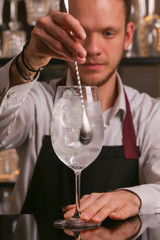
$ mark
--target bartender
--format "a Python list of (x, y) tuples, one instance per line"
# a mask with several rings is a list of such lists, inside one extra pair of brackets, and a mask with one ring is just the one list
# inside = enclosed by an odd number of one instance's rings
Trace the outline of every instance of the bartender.
[[(0, 70), (0, 85), (1, 95), (0, 118), (0, 149), (16, 148), (20, 158), (20, 173), (14, 190), (9, 213), (51, 213), (65, 209), (65, 219), (73, 216), (74, 205), (68, 205), (74, 202), (74, 176), (72, 171), (61, 163), (61, 161), (57, 158), (51, 145), (50, 130), (50, 125), (56, 89), (60, 82), (67, 85), (77, 85), (73, 60), (73, 52), (79, 65), (81, 80), (83, 85), (93, 85), (97, 86), (102, 108), (104, 121), (104, 145), (101, 153), (94, 163), (87, 168), (82, 177), (81, 219), (101, 222), (108, 216), (112, 219), (124, 219), (142, 213), (160, 213), (160, 102), (150, 97), (146, 94), (140, 94), (137, 90), (123, 85), (122, 81), (117, 71), (124, 50), (128, 48), (132, 40), (133, 32), (133, 23), (129, 21), (131, 0), (83, 0), (79, 1), (69, 0), (70, 14), (63, 12), (50, 11), (47, 16), (40, 18), (33, 29), (30, 40), (19, 55)], [(42, 68), (47, 65), (51, 58), (58, 58), (68, 61), (68, 71), (61, 79), (53, 80), (49, 83), (36, 81)]]

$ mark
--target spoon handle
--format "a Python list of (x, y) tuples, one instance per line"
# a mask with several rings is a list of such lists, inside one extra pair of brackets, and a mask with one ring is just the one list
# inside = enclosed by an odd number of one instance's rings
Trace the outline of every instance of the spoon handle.
[(82, 89), (80, 77), (78, 66), (75, 56), (74, 54), (73, 56), (75, 66), (76, 74), (76, 75), (78, 83), (78, 85), (80, 92), (80, 96), (82, 104), (83, 108), (84, 106), (84, 101), (82, 91)]

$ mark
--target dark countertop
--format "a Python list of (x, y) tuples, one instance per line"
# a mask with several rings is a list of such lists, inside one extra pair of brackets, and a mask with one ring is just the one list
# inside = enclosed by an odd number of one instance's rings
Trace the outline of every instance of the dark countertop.
[(91, 240), (91, 239), (98, 240), (119, 240), (134, 239), (141, 240), (139, 239), (148, 240), (158, 240), (160, 237), (160, 214), (152, 215), (145, 215), (138, 217), (133, 218), (123, 221), (113, 221), (106, 219), (99, 228), (90, 230), (84, 230), (80, 232), (80, 237), (75, 238), (71, 230), (66, 230), (58, 229), (54, 227), (54, 221), (58, 219), (62, 218), (62, 216), (54, 215), (50, 215), (0, 215), (0, 239), (3, 240), (57, 240), (67, 240), (71, 239), (86, 240), (86, 239)]

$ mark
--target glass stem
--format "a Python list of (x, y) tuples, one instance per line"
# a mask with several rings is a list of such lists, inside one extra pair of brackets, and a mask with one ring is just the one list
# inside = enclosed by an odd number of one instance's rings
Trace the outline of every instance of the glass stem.
[(81, 172), (75, 172), (75, 197), (76, 203), (74, 216), (73, 214), (72, 218), (80, 218), (80, 184), (81, 176)]

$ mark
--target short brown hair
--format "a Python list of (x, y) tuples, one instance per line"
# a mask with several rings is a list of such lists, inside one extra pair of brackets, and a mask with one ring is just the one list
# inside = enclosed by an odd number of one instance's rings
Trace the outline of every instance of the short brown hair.
[(127, 24), (128, 23), (130, 19), (131, 5), (131, 0), (123, 0), (125, 7), (126, 23)]
[[(125, 6), (125, 10), (126, 20), (126, 24), (129, 22), (131, 9), (131, 0), (122, 0)], [(66, 11), (64, 3), (64, 0), (60, 0), (60, 11), (65, 12)]]

